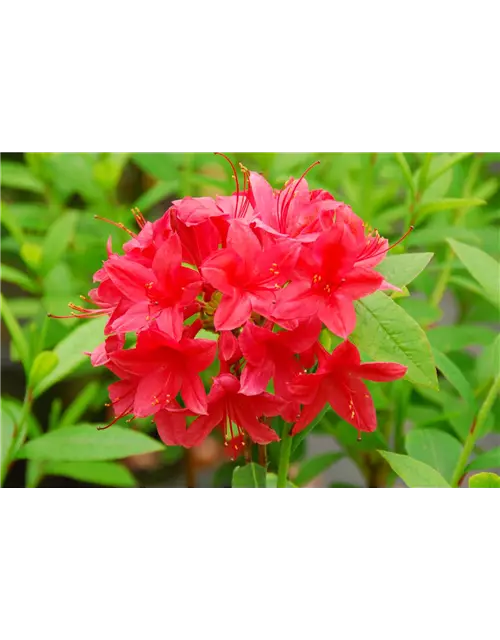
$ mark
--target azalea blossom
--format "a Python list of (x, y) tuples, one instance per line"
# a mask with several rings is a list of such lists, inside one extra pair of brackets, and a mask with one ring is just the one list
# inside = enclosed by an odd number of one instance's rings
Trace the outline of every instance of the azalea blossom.
[(304, 406), (300, 417), (294, 425), (292, 433), (297, 433), (304, 429), (324, 407), (327, 402), (341, 418), (355, 427), (359, 431), (373, 432), (376, 428), (376, 413), (372, 398), (362, 379), (383, 382), (393, 381), (402, 378), (405, 374), (408, 367), (395, 363), (379, 362), (361, 363), (359, 351), (352, 343), (345, 341), (330, 354), (318, 344), (319, 366), (317, 372), (308, 374), (300, 373), (290, 385), (290, 391), (302, 401)]
[[(293, 425), (293, 434), (303, 430), (327, 404), (361, 432), (375, 430), (376, 418), (372, 400), (362, 380), (388, 381), (402, 377), (407, 368), (395, 363), (361, 363), (357, 348), (347, 340), (357, 324), (354, 302), (379, 290), (394, 288), (375, 269), (392, 247), (376, 230), (371, 230), (351, 208), (323, 189), (310, 189), (305, 177), (316, 162), (297, 179), (290, 178), (279, 190), (272, 187), (263, 176), (241, 166), (242, 182), (230, 160), (236, 191), (228, 195), (178, 198), (159, 220), (148, 222), (137, 209), (132, 210), (139, 229), (137, 233), (112, 220), (105, 220), (129, 235), (122, 252), (115, 252), (108, 240), (106, 259), (93, 277), (96, 285), (84, 299), (86, 304), (70, 305), (73, 317), (90, 318), (106, 315), (105, 342), (90, 354), (93, 366), (104, 366), (118, 378), (108, 388), (115, 421), (126, 416), (154, 419), (160, 438), (168, 445), (195, 446), (217, 427), (233, 458), (249, 448), (250, 441), (263, 445), (280, 439), (269, 420), (278, 414)], [(321, 331), (329, 331), (346, 340), (329, 355), (318, 341)], [(135, 346), (126, 348), (130, 336), (136, 340)]]

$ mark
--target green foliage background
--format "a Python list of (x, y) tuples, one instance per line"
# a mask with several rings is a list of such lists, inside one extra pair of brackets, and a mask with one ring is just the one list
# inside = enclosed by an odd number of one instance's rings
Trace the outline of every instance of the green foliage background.
[[(326, 188), (383, 235), (394, 241), (413, 224), (416, 229), (380, 268), (390, 281), (403, 287), (403, 294), (379, 293), (357, 303), (358, 325), (353, 339), (366, 357), (395, 359), (411, 366), (406, 381), (371, 386), (378, 411), (379, 429), (358, 442), (355, 431), (326, 410), (308, 438), (320, 433), (334, 439), (338, 451), (309, 455), (307, 438), (294, 437), (292, 459), (296, 467), (295, 484), (304, 486), (344, 458), (350, 458), (360, 471), (366, 486), (393, 486), (399, 475), (407, 486), (456, 486), (466, 471), (495, 471), (500, 467), (499, 362), (500, 154), (303, 154), (229, 153), (231, 159), (265, 175), (278, 188), (291, 176), (299, 177), (316, 159), (322, 162), (306, 176), (311, 188)], [(94, 426), (106, 420), (104, 408), (110, 378), (104, 370), (92, 369), (85, 354), (102, 341), (103, 320), (48, 320), (47, 313), (66, 315), (68, 301), (75, 302), (92, 287), (92, 275), (106, 258), (106, 238), (111, 235), (116, 251), (128, 237), (120, 230), (95, 219), (96, 214), (132, 227), (131, 206), (138, 206), (150, 221), (162, 215), (173, 199), (184, 196), (227, 194), (234, 190), (234, 182), (224, 162), (212, 154), (25, 154), (4, 155), (1, 164), (2, 206), (2, 477), (5, 485), (44, 486), (49, 478), (62, 477), (99, 486), (130, 486), (159, 483), (167, 484), (182, 471), (184, 451), (162, 446), (150, 422), (143, 420), (98, 432)], [(129, 456), (157, 452), (163, 461), (155, 477), (133, 472), (122, 461)], [(235, 472), (235, 486), (266, 486), (266, 475), (252, 467)], [(279, 450), (270, 445), (267, 486), (275, 486)], [(214, 485), (228, 486), (235, 464), (226, 463), (215, 471)], [(323, 335), (326, 345), (333, 347), (333, 336)], [(497, 486), (489, 476), (483, 486)], [(433, 365), (439, 370), (439, 386)]]

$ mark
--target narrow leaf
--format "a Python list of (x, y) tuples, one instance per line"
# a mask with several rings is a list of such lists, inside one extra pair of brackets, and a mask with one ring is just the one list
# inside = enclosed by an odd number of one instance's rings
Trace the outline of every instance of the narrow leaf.
[(21, 448), (18, 457), (38, 460), (57, 461), (100, 461), (120, 459), (130, 456), (164, 450), (164, 445), (160, 442), (141, 432), (126, 428), (115, 426), (105, 430), (98, 430), (95, 424), (81, 424), (65, 429), (61, 429), (50, 432), (30, 441)]
[(303, 462), (300, 468), (300, 470), (294, 482), (298, 485), (306, 485), (319, 475), (328, 469), (332, 465), (344, 457), (343, 452), (330, 452), (317, 455)]
[(496, 447), (479, 455), (467, 466), (467, 471), (478, 470), (486, 470), (500, 468), (500, 447)]
[(467, 245), (452, 239), (448, 239), (449, 244), (470, 273), (479, 283), (483, 288), (487, 295), (496, 306), (500, 306), (500, 264), (491, 256), (478, 248)]
[(236, 468), (233, 473), (232, 488), (266, 488), (266, 469), (263, 467), (255, 463), (251, 463), (244, 466)]
[(24, 366), (25, 370), (27, 370), (29, 355), (29, 347), (25, 335), (24, 335), (20, 326), (13, 314), (9, 304), (4, 297), (0, 293), (1, 315), (21, 360)]
[(451, 482), (455, 468), (462, 450), (462, 446), (458, 440), (446, 432), (436, 429), (413, 429), (407, 434), (405, 444), (406, 450), (411, 457), (422, 462), (427, 464), (437, 471), (444, 477), (446, 481)]
[(387, 281), (396, 286), (401, 288), (407, 285), (423, 271), (434, 255), (433, 253), (410, 253), (390, 256), (389, 256), (375, 269), (382, 274)]
[(7, 265), (1, 264), (1, 280), (5, 282), (9, 282), (18, 286), (24, 290), (31, 293), (35, 293), (39, 292), (39, 287), (36, 281), (31, 277), (19, 270)]
[(430, 214), (438, 212), (482, 206), (487, 203), (484, 199), (470, 197), (472, 198), (444, 198), (424, 204), (417, 210), (416, 217), (420, 222), (423, 218)]
[(122, 465), (114, 462), (88, 462), (51, 462), (44, 466), (44, 471), (45, 475), (61, 476), (72, 478), (76, 480), (103, 486), (116, 487), (133, 487), (137, 486), (137, 481), (130, 471)]

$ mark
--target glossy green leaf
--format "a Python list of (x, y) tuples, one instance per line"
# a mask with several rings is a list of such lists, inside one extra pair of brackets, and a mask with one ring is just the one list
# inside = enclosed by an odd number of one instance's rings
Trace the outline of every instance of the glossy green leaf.
[(477, 280), (493, 303), (497, 306), (500, 306), (500, 263), (498, 262), (488, 254), (478, 248), (467, 245), (452, 239), (448, 239), (448, 242), (456, 254), (473, 277)]
[(306, 485), (312, 481), (316, 477), (328, 469), (332, 465), (344, 457), (343, 452), (329, 452), (327, 453), (320, 454), (306, 460), (301, 464), (299, 472), (295, 479), (295, 483), (301, 486)]
[[(267, 473), (266, 478), (266, 488), (277, 488), (277, 482), (278, 478), (277, 474), (273, 473)], [(297, 485), (288, 480), (287, 479), (286, 488), (297, 488)]]
[(408, 253), (386, 257), (381, 264), (377, 266), (376, 270), (384, 276), (385, 280), (396, 286), (401, 288), (407, 285), (423, 271), (434, 255), (433, 253)]
[(263, 467), (255, 463), (251, 463), (236, 468), (233, 473), (232, 486), (234, 488), (266, 488), (266, 469)]
[(10, 282), (31, 293), (36, 293), (39, 291), (39, 287), (36, 281), (31, 277), (25, 273), (8, 265), (1, 264), (1, 280), (5, 282)]
[(467, 471), (478, 470), (486, 470), (500, 468), (500, 447), (496, 447), (479, 455), (467, 466)]
[(29, 347), (25, 336), (13, 313), (10, 305), (4, 297), (0, 294), (0, 305), (1, 316), (13, 342), (26, 371), (29, 358)]
[(431, 349), (427, 339), (425, 333), (415, 320), (410, 316), (393, 300), (380, 291), (374, 294), (356, 302), (357, 322), (356, 328), (351, 338), (361, 351), (377, 361), (393, 361), (408, 367), (406, 378), (415, 383), (429, 386), (438, 389), (438, 384)]
[(18, 457), (38, 460), (57, 461), (100, 461), (120, 459), (130, 456), (164, 450), (164, 444), (139, 431), (121, 427), (115, 425), (105, 430), (98, 430), (96, 424), (81, 424), (50, 432), (30, 441), (21, 448)]
[(439, 321), (442, 315), (441, 309), (434, 306), (428, 300), (414, 297), (405, 297), (398, 300), (399, 306), (403, 309), (420, 325), (426, 329), (431, 325)]
[(84, 352), (90, 352), (104, 340), (104, 327), (108, 318), (99, 317), (91, 320), (81, 320), (82, 324), (75, 329), (55, 347), (54, 352), (58, 357), (59, 361), (55, 369), (38, 384), (34, 389), (34, 396), (37, 397), (57, 382), (70, 373), (88, 357)]
[(36, 356), (36, 357), (31, 368), (29, 376), (29, 387), (33, 388), (42, 383), (45, 377), (49, 375), (59, 363), (59, 359), (57, 355), (54, 351), (43, 351)]
[(25, 263), (31, 270), (36, 271), (39, 269), (42, 259), (42, 247), (38, 244), (34, 242), (24, 242), (21, 247), (19, 255)]
[(21, 163), (2, 160), (0, 174), (2, 187), (6, 187), (28, 191), (36, 193), (44, 193), (44, 184), (37, 178), (33, 174), (25, 165)]
[(450, 488), (449, 484), (440, 473), (427, 464), (408, 456), (385, 451), (379, 451), (380, 455), (386, 460), (393, 470), (403, 481), (409, 488)]
[(469, 488), (500, 488), (500, 476), (496, 474), (492, 473), (480, 473), (474, 475), (469, 478)]
[(44, 240), (42, 251), (43, 255), (40, 267), (42, 272), (46, 273), (59, 262), (66, 253), (69, 245), (73, 238), (77, 219), (76, 212), (70, 211), (56, 219), (54, 223), (50, 226)]
[(461, 453), (462, 447), (459, 441), (454, 437), (443, 431), (436, 429), (426, 428), (428, 429), (413, 429), (406, 435), (405, 446), (407, 452), (413, 458), (427, 464), (440, 473), (446, 481), (451, 482), (455, 468)]
[(38, 486), (43, 477), (44, 473), (44, 466), (43, 462), (36, 460), (28, 460), (26, 466), (25, 482), (27, 488), (34, 488)]
[(88, 462), (52, 462), (44, 465), (44, 473), (48, 475), (68, 477), (79, 481), (103, 486), (114, 487), (133, 487), (137, 486), (137, 481), (130, 471), (122, 465), (114, 462)]

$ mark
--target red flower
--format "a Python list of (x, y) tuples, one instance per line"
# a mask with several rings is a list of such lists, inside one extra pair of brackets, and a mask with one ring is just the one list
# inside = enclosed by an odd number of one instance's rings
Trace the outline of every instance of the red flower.
[(253, 311), (268, 316), (272, 313), (277, 288), (289, 277), (297, 256), (296, 250), (287, 243), (276, 244), (264, 250), (250, 227), (240, 220), (234, 220), (231, 225), (228, 234), (228, 248), (220, 250), (203, 263), (201, 270), (204, 278), (215, 288), (224, 293), (214, 316), (215, 330), (231, 330), (241, 326), (247, 321)]
[(127, 303), (126, 308), (111, 322), (111, 329), (117, 332), (138, 331), (147, 326), (152, 320), (156, 320), (160, 329), (178, 341), (182, 334), (185, 307), (190, 304), (201, 290), (201, 278), (196, 271), (182, 266), (182, 247), (178, 235), (173, 235), (164, 242), (156, 253), (150, 268), (122, 256), (112, 256), (105, 265), (106, 272), (113, 283), (121, 292)]
[(303, 368), (296, 356), (310, 348), (317, 340), (321, 327), (321, 322), (314, 317), (308, 321), (301, 323), (295, 330), (274, 332), (267, 328), (257, 326), (251, 322), (247, 323), (239, 338), (239, 342), (246, 364), (241, 377), (241, 393), (248, 395), (253, 395), (261, 393), (265, 390), (269, 382), (273, 377), (275, 394), (283, 398), (290, 398), (290, 393), (288, 385)]
[(286, 320), (316, 316), (335, 334), (345, 339), (355, 328), (356, 318), (353, 301), (375, 292), (381, 287), (384, 277), (371, 269), (356, 265), (358, 257), (358, 249), (356, 241), (351, 232), (344, 226), (333, 226), (331, 230), (323, 233), (314, 244), (303, 249), (298, 267), (298, 278), (280, 292), (275, 311), (275, 318)]
[(246, 433), (255, 443), (264, 444), (279, 440), (278, 435), (267, 425), (257, 419), (263, 416), (275, 416), (279, 414), (283, 403), (277, 398), (267, 393), (250, 396), (245, 395), (240, 392), (240, 381), (230, 373), (223, 373), (214, 379), (212, 387), (208, 396), (208, 415), (199, 417), (189, 426), (186, 446), (192, 446), (200, 444), (215, 427), (221, 427), (225, 440), (226, 446), (231, 447), (236, 457), (241, 451)]
[(292, 433), (298, 433), (306, 427), (323, 408), (328, 402), (334, 411), (343, 419), (361, 431), (373, 432), (376, 428), (376, 414), (372, 398), (362, 379), (382, 382), (397, 380), (405, 375), (407, 367), (394, 363), (375, 362), (369, 363), (361, 363), (358, 349), (351, 343), (346, 341), (340, 345), (330, 355), (319, 345), (319, 363), (318, 372), (311, 374), (299, 374), (290, 386), (290, 391), (298, 397), (305, 405), (299, 419), (294, 426)]
[(203, 384), (198, 374), (209, 366), (215, 357), (216, 344), (213, 340), (195, 339), (184, 337), (190, 332), (190, 327), (186, 328), (184, 335), (178, 343), (154, 327), (149, 330), (141, 332), (138, 336), (136, 347), (132, 349), (115, 351), (110, 355), (108, 367), (122, 378), (126, 375), (127, 383), (132, 385), (134, 392), (132, 413), (138, 417), (146, 417), (154, 414), (163, 409), (176, 408), (174, 402), (179, 391), (186, 408), (195, 414), (205, 414), (207, 410), (207, 400)]

